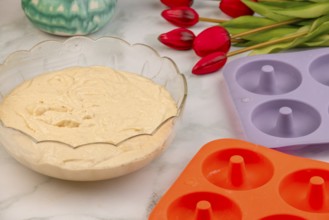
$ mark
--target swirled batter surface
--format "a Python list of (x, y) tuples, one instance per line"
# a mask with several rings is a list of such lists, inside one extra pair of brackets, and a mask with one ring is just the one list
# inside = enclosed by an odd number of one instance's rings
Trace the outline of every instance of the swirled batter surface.
[(114, 70), (108, 67), (94, 66), (92, 67), (77, 67), (65, 69), (40, 75), (33, 79), (25, 82), (19, 86), (8, 95), (0, 105), (0, 117), (4, 125), (23, 131), (39, 141), (46, 140), (53, 140), (66, 143), (73, 146), (77, 146), (95, 142), (105, 142), (118, 143), (132, 136), (145, 133), (152, 133), (160, 123), (169, 118), (176, 115), (177, 109), (175, 102), (165, 88), (154, 83), (150, 80), (135, 74)]

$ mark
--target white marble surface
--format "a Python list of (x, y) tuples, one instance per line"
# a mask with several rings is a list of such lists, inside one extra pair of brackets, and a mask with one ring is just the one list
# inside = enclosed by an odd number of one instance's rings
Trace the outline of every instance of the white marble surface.
[[(131, 43), (145, 43), (155, 48), (163, 56), (171, 57), (177, 64), (179, 68), (187, 77), (189, 89), (187, 101), (183, 115), (178, 125), (176, 137), (165, 153), (149, 165), (135, 173), (108, 181), (90, 182), (71, 182), (50, 178), (31, 171), (18, 163), (7, 154), (1, 145), (0, 150), (0, 220), (145, 220), (156, 202), (170, 186), (185, 166), (202, 145), (212, 140), (220, 138), (239, 138), (238, 132), (234, 128), (233, 124), (234, 119), (226, 107), (225, 98), (227, 94), (223, 85), (223, 78), (220, 71), (214, 74), (200, 77), (191, 74), (191, 68), (198, 59), (192, 51), (185, 52), (177, 51), (167, 48), (157, 41), (157, 36), (174, 28), (160, 17), (160, 12), (166, 8), (157, 0), (119, 0), (117, 13), (111, 23), (101, 30), (89, 37), (96, 38), (109, 35), (121, 37)], [(21, 11), (19, 0), (0, 0), (0, 64), (11, 53), (17, 50), (26, 50), (41, 41), (50, 39), (65, 40), (66, 38), (52, 36), (44, 33), (34, 28)], [(194, 6), (202, 16), (226, 18), (218, 9), (218, 1), (202, 0), (195, 2)], [(311, 150), (290, 151), (294, 154), (325, 161), (329, 161), (329, 149), (324, 147), (318, 147)], [(196, 33), (212, 24), (200, 23), (191, 29)]]

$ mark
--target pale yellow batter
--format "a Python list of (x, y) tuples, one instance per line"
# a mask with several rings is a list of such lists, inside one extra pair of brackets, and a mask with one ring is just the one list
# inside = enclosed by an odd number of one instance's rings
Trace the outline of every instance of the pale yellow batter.
[(143, 133), (151, 133), (161, 122), (177, 114), (177, 109), (174, 101), (164, 88), (143, 77), (130, 73), (115, 71), (107, 67), (76, 67), (42, 75), (19, 86), (6, 97), (0, 107), (0, 118), (6, 126), (21, 130), (38, 140), (57, 140), (75, 146), (96, 142), (105, 142), (118, 143), (129, 137)]
[[(154, 83), (150, 80), (135, 74), (119, 71), (115, 71), (107, 67), (94, 66), (92, 67), (74, 67), (41, 75), (20, 85), (7, 96), (0, 105), (0, 118), (5, 126), (14, 128), (27, 134), (42, 143), (34, 142), (27, 136), (17, 134), (10, 151), (14, 157), (26, 165), (40, 172), (53, 176), (66, 179), (83, 180), (91, 180), (102, 179), (117, 176), (139, 168), (162, 150), (171, 131), (172, 125), (172, 120), (168, 120), (154, 135), (143, 135), (135, 139), (125, 140), (130, 137), (141, 134), (152, 134), (162, 121), (177, 115), (177, 107), (169, 92), (163, 87)], [(105, 142), (119, 145), (113, 145), (101, 143), (97, 144), (90, 144), (97, 142)], [(3, 131), (4, 136), (9, 131)], [(79, 170), (84, 170), (84, 173), (79, 173)], [(94, 173), (93, 169), (100, 169)]]

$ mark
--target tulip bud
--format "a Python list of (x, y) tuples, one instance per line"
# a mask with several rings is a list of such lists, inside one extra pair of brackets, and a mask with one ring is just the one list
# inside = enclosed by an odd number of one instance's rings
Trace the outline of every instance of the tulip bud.
[(248, 15), (252, 15), (254, 14), (253, 10), (252, 10), (248, 7), (240, 0), (221, 0), (220, 4), (219, 5), (220, 10), (226, 14), (234, 18), (241, 16)]
[(161, 14), (163, 18), (164, 18), (169, 22), (177, 26), (182, 27), (189, 27), (195, 25), (199, 20), (199, 16), (197, 12), (192, 8), (185, 6), (181, 7), (177, 7), (169, 9), (164, 10)]
[(187, 6), (191, 6), (193, 4), (193, 0), (160, 0), (163, 4), (171, 8), (174, 7)]
[(188, 50), (192, 48), (193, 42), (195, 38), (195, 36), (193, 32), (185, 28), (178, 28), (176, 29), (175, 29), (166, 33), (161, 34), (158, 38), (158, 40), (167, 46), (178, 50)]
[(200, 59), (195, 65), (192, 70), (192, 73), (198, 75), (202, 75), (211, 73), (217, 71), (222, 68), (225, 64), (227, 60), (227, 58), (226, 53), (220, 51), (208, 55)]
[(208, 28), (203, 31), (199, 34), (196, 37), (193, 43), (193, 48), (196, 54), (202, 57), (217, 51), (221, 51), (225, 53), (229, 51), (231, 44), (231, 42), (229, 34), (226, 29), (220, 26), (215, 26)]

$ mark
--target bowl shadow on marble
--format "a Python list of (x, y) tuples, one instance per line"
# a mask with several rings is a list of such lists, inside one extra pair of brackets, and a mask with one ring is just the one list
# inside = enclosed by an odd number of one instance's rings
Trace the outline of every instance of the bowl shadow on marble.
[[(0, 119), (0, 142), (13, 157), (24, 165), (40, 173), (57, 178), (69, 180), (86, 181), (109, 179), (130, 173), (143, 167), (162, 153), (171, 141), (175, 132), (175, 125), (183, 109), (187, 95), (187, 84), (184, 75), (180, 73), (176, 65), (170, 58), (162, 57), (152, 48), (143, 44), (131, 44), (121, 39), (114, 37), (106, 37), (95, 40), (85, 37), (72, 37), (63, 42), (55, 41), (46, 41), (38, 44), (28, 51), (17, 51), (10, 55), (0, 67), (0, 101), (18, 85), (43, 73), (75, 66), (107, 66), (112, 68), (134, 73), (152, 80), (154, 83), (164, 86), (172, 96), (178, 108), (177, 114), (163, 121), (150, 133), (144, 133), (129, 137), (116, 143), (100, 142), (74, 146), (54, 140), (36, 140), (24, 132), (5, 126)], [(122, 156), (114, 159), (110, 165), (103, 161), (94, 160), (97, 155), (91, 154), (90, 147), (99, 149), (91, 152), (101, 152), (105, 149), (110, 148), (114, 150), (129, 151), (136, 154), (133, 158), (128, 159)], [(49, 147), (77, 155), (85, 155), (81, 159), (86, 161), (85, 165), (78, 167), (79, 160), (64, 160), (52, 154), (48, 164), (43, 162), (44, 156), (40, 152), (40, 148)], [(152, 146), (144, 146), (147, 141)]]

